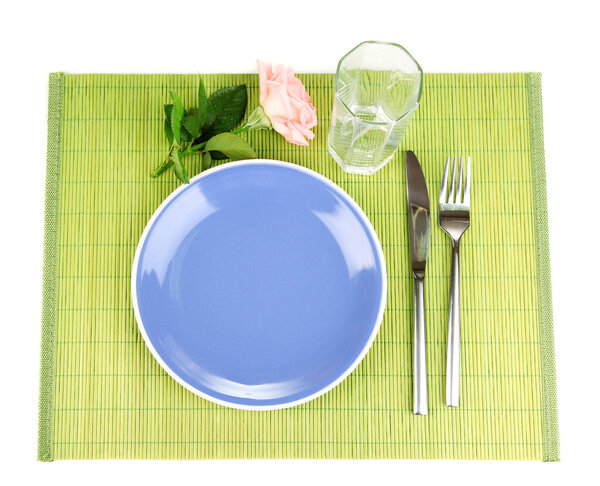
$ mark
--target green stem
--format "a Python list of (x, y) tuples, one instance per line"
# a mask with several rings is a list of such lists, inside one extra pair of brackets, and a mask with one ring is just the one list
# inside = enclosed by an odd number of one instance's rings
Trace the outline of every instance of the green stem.
[(172, 166), (174, 162), (171, 158), (171, 152), (169, 152), (169, 154), (165, 160), (155, 168), (151, 174), (151, 177), (154, 178), (158, 177)]
[(188, 155), (196, 153), (203, 148), (207, 143), (208, 142), (203, 142), (196, 145), (194, 145), (190, 144), (184, 151), (179, 154), (180, 158)]
[(237, 129), (231, 131), (231, 133), (236, 134), (240, 134), (245, 132), (249, 130), (250, 126), (246, 125), (246, 126), (241, 127)]

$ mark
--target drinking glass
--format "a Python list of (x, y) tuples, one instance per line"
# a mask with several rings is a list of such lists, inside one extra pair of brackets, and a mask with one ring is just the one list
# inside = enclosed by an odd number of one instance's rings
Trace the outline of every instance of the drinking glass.
[(335, 96), (328, 145), (329, 152), (339, 165), (347, 172), (362, 174), (373, 174), (390, 161), (401, 142), (408, 125), (421, 99), (423, 73), (418, 63), (402, 46), (392, 43), (368, 41), (360, 44), (349, 52), (339, 61), (335, 78)]

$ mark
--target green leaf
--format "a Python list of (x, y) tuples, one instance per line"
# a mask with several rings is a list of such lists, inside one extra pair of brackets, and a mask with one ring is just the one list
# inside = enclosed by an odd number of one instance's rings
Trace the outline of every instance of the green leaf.
[(208, 152), (204, 152), (202, 155), (202, 170), (205, 170), (211, 167), (212, 161), (211, 154)]
[(229, 158), (233, 160), (256, 158), (256, 154), (254, 150), (247, 142), (237, 135), (230, 133), (221, 133), (211, 138), (207, 143), (205, 147), (206, 152), (214, 150), (221, 152)]
[(194, 137), (190, 134), (183, 124), (182, 123), (180, 130), (180, 136), (181, 142), (188, 142), (192, 141)]
[(184, 116), (184, 110), (182, 102), (179, 96), (174, 91), (170, 91), (170, 94), (173, 101), (173, 106), (171, 116), (171, 126), (174, 136), (175, 142), (180, 143), (181, 141), (180, 135), (181, 127), (181, 123)]
[(246, 85), (237, 85), (239, 86), (228, 87), (214, 93), (207, 99), (207, 118), (203, 135), (200, 141), (204, 141), (220, 133), (228, 132), (236, 127), (242, 120), (246, 111), (247, 101), (247, 92)]
[(164, 107), (165, 116), (164, 127), (164, 131), (169, 143), (169, 145), (173, 145), (174, 135), (171, 126), (171, 116), (173, 105), (171, 104), (165, 104)]
[(221, 152), (217, 151), (211, 151), (210, 153), (212, 160), (223, 160), (228, 158), (226, 155)]
[(174, 163), (173, 167), (176, 176), (180, 181), (185, 183), (189, 183), (189, 180), (187, 172), (185, 168), (181, 162), (179, 156), (179, 152), (177, 147), (174, 147), (172, 152), (171, 157)]
[(164, 120), (164, 131), (169, 143), (169, 145), (173, 145), (174, 135), (168, 120)]
[(182, 121), (182, 124), (192, 137), (196, 138), (200, 136), (200, 127), (198, 119), (192, 114), (185, 115)]
[(205, 87), (202, 79), (200, 76), (199, 80), (198, 103), (197, 113), (196, 115), (198, 119), (200, 129), (204, 129), (207, 121), (208, 106), (207, 105), (207, 97)]
[(199, 131), (201, 135), (203, 130), (201, 123), (200, 122), (200, 114), (198, 109), (196, 108), (192, 108), (189, 110), (189, 114), (193, 116), (197, 119), (198, 123)]

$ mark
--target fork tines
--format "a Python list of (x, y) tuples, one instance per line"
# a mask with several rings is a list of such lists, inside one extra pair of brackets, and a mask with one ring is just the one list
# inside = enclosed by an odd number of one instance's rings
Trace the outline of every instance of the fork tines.
[(456, 179), (456, 173), (457, 157), (454, 156), (452, 168), (452, 178), (450, 182), (450, 187), (449, 194), (447, 194), (447, 190), (449, 174), (450, 156), (448, 156), (445, 165), (439, 201), (440, 205), (453, 204), (458, 204), (468, 206), (470, 205), (471, 171), (471, 157), (467, 157), (466, 177), (463, 195), (463, 186), (462, 182), (463, 178), (463, 156), (460, 157), (460, 163), (459, 167), (458, 182)]

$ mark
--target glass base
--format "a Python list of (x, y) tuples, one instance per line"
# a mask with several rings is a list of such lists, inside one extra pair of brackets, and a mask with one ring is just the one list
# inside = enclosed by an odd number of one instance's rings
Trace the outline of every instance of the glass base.
[(389, 157), (376, 166), (371, 166), (353, 165), (346, 162), (341, 158), (337, 154), (328, 143), (328, 151), (331, 156), (336, 162), (345, 172), (354, 174), (367, 175), (372, 175), (389, 163), (394, 156), (396, 151)]

